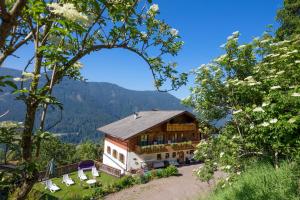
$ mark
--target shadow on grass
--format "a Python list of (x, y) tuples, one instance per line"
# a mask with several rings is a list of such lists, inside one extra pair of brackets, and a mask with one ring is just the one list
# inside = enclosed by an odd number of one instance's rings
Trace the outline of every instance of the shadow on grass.
[(51, 194), (44, 192), (42, 192), (38, 190), (33, 189), (29, 195), (28, 198), (29, 200), (33, 199), (32, 200), (34, 199), (45, 200), (58, 200), (60, 199), (56, 197)]

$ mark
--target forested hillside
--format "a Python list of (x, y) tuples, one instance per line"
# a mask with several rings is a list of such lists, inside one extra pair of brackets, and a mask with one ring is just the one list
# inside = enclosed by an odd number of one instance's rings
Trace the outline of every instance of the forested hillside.
[[(54, 88), (54, 95), (63, 105), (62, 113), (58, 108), (50, 108), (47, 116), (46, 127), (49, 131), (62, 134), (63, 140), (76, 143), (86, 139), (96, 140), (101, 137), (101, 133), (97, 132), (96, 128), (131, 114), (136, 111), (156, 109), (163, 109), (167, 110), (176, 109), (188, 109), (181, 105), (179, 100), (170, 94), (154, 91), (135, 91), (126, 89), (114, 84), (101, 82), (83, 82), (65, 79), (63, 82)], [(8, 110), (10, 112), (4, 117), (0, 121), (7, 120), (24, 121), (25, 107), (21, 101), (17, 101), (14, 96), (10, 94), (8, 86), (0, 96), (0, 112), (2, 113)], [(0, 68), (0, 75), (10, 75), (16, 77), (20, 77), (21, 71), (5, 68)], [(37, 119), (36, 125), (39, 120)], [(55, 126), (51, 128), (54, 124)]]

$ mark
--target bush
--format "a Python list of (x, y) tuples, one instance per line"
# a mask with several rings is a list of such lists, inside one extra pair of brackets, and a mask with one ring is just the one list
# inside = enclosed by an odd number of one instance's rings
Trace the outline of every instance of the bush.
[(91, 196), (96, 197), (102, 197), (106, 195), (104, 194), (108, 194), (105, 192), (108, 192), (104, 189), (106, 188), (100, 187), (99, 187), (95, 189), (93, 195)]
[(162, 176), (165, 177), (173, 176), (178, 174), (178, 170), (177, 167), (176, 167), (172, 165), (171, 165), (166, 168), (162, 170)]
[(141, 183), (143, 184), (148, 183), (151, 179), (152, 177), (150, 173), (145, 173), (145, 174), (140, 176)]
[(119, 185), (121, 189), (127, 188), (135, 184), (135, 179), (131, 176), (125, 176), (123, 177), (115, 183)]
[(239, 199), (248, 200), (290, 200), (299, 200), (300, 198), (299, 183), (300, 173), (299, 165), (292, 163), (284, 163), (276, 170), (272, 165), (264, 163), (259, 163), (261, 164), (256, 164), (247, 170), (240, 176), (236, 180), (231, 186), (225, 186), (225, 188), (218, 187), (209, 199), (212, 200), (241, 200)]

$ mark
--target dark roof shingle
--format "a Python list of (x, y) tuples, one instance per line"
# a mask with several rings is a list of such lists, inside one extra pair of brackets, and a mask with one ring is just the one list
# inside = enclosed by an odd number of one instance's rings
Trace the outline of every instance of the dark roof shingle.
[(97, 130), (105, 133), (106, 134), (125, 140), (156, 125), (157, 125), (174, 117), (184, 113), (188, 113), (189, 115), (193, 116), (192, 114), (186, 111), (180, 110), (177, 110), (173, 111), (144, 111), (138, 112), (138, 118), (135, 119), (133, 114), (127, 117), (107, 125), (99, 128)]

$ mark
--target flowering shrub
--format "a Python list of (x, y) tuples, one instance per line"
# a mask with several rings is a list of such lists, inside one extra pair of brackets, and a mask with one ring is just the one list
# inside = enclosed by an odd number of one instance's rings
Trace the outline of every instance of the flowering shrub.
[(218, 119), (229, 118), (228, 122), (220, 131), (217, 137), (210, 136), (206, 141), (201, 141), (195, 154), (196, 158), (205, 161), (206, 165), (197, 172), (205, 180), (212, 178), (207, 173), (213, 174), (213, 168), (218, 167), (224, 171), (239, 175), (243, 169), (245, 161), (252, 157), (258, 157), (270, 159), (276, 167), (281, 159), (296, 159), (300, 157), (300, 71), (300, 36), (296, 35), (288, 40), (279, 41), (266, 31), (261, 38), (255, 38), (251, 43), (242, 45), (238, 44), (239, 32), (234, 32), (221, 47), (225, 49), (226, 53), (213, 60), (211, 63), (202, 65), (193, 71), (195, 75), (195, 85), (191, 90), (191, 95), (183, 101), (194, 107), (199, 114), (201, 120), (208, 122)]

